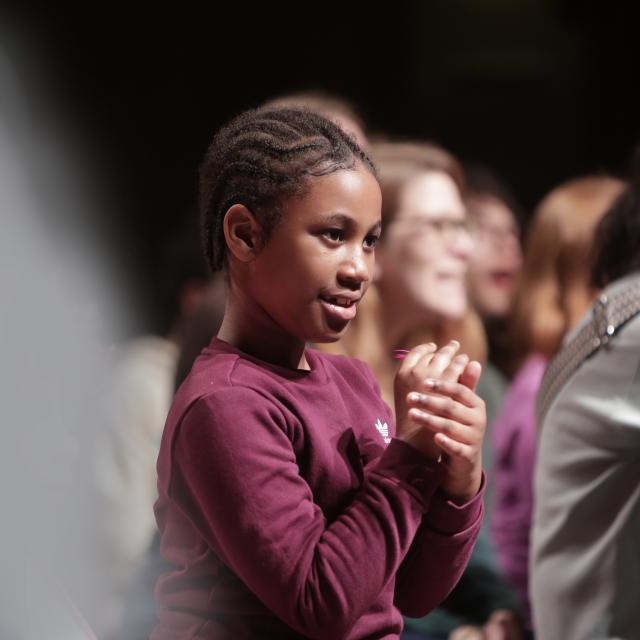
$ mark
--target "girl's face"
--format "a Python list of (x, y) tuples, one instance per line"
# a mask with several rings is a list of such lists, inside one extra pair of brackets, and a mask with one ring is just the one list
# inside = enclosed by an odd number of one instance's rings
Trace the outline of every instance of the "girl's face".
[(383, 296), (392, 295), (400, 305), (410, 305), (406, 310), (408, 315), (413, 316), (418, 313), (434, 320), (462, 318), (467, 308), (467, 299), (465, 283), (468, 261), (473, 245), (467, 226), (466, 211), (456, 184), (446, 173), (430, 171), (416, 176), (406, 183), (400, 194), (398, 211), (386, 230), (384, 245), (380, 250), (381, 284)]
[(374, 248), (380, 233), (381, 221), (381, 194), (377, 181), (366, 168), (359, 166), (354, 170), (339, 170), (326, 176), (309, 178), (309, 191), (302, 197), (294, 197), (283, 203), (283, 218), (251, 264), (251, 296), (276, 329), (301, 341), (329, 342), (338, 340), (357, 311), (357, 305), (369, 286), (374, 268)]

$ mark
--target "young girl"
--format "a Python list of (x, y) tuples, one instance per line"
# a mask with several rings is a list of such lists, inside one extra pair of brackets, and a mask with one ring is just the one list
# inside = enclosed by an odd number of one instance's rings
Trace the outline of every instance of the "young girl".
[(311, 112), (293, 109), (264, 109), (242, 113), (217, 134), (203, 162), (201, 181), (205, 250), (213, 270), (225, 269), (229, 287), (226, 311), (221, 329), (177, 393), (165, 427), (158, 463), (157, 521), (161, 532), (161, 552), (176, 568), (158, 581), (159, 621), (151, 640), (202, 638), (398, 638), (404, 614), (421, 616), (447, 596), (464, 568), (478, 532), (482, 515), (481, 443), (485, 425), (484, 406), (473, 391), (481, 368), (457, 353), (458, 343), (420, 345), (405, 356), (396, 379), (396, 427), (368, 367), (355, 359), (318, 353), (305, 343), (335, 341), (343, 334), (370, 282), (380, 225), (381, 196), (374, 169), (366, 154), (338, 126)]

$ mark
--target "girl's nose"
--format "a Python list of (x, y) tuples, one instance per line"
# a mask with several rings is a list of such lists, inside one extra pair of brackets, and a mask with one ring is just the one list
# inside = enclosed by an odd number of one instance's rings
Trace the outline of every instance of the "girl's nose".
[(348, 259), (341, 264), (338, 274), (338, 279), (342, 282), (348, 283), (352, 286), (355, 285), (358, 287), (363, 283), (369, 281), (373, 267), (373, 256), (366, 256), (362, 248), (351, 253)]

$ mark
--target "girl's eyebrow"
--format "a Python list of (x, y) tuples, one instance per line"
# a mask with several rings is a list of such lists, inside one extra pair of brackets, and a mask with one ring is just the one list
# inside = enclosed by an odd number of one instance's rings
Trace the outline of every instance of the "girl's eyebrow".
[[(346, 214), (340, 213), (335, 213), (326, 217), (323, 222), (327, 224), (338, 224), (342, 225), (346, 227), (352, 227), (356, 226), (355, 219), (351, 216)], [(371, 228), (369, 231), (370, 232), (380, 231), (382, 227), (382, 221), (380, 218)]]
[(328, 224), (353, 225), (354, 221), (352, 217), (346, 214), (339, 213), (335, 213), (327, 216), (323, 221)]

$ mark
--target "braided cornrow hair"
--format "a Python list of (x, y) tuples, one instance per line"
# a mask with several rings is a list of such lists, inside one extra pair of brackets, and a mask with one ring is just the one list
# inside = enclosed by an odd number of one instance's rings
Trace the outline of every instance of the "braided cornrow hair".
[(358, 160), (375, 176), (375, 167), (368, 156), (349, 135), (328, 119), (307, 109), (267, 107), (244, 112), (233, 119), (216, 134), (200, 166), (200, 206), (202, 221), (202, 236), (206, 258), (213, 272), (222, 269), (226, 260), (226, 244), (223, 232), (223, 219), (228, 209), (235, 204), (242, 204), (252, 212), (262, 227), (262, 241), (266, 243), (281, 217), (280, 205), (287, 197), (304, 195), (308, 187), (308, 178), (327, 175), (341, 169), (355, 169)]

